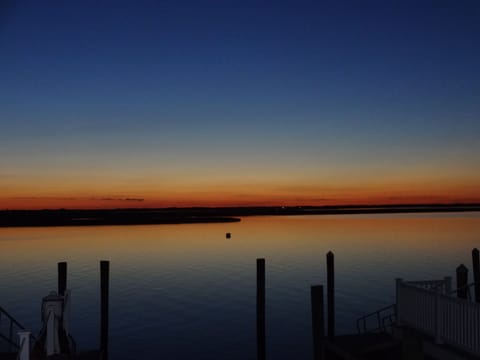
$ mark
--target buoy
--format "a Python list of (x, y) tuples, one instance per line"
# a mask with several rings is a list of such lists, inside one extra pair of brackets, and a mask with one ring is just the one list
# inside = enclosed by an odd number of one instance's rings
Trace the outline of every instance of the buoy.
[(226, 238), (229, 239), (231, 238), (231, 233), (227, 232), (226, 234)]

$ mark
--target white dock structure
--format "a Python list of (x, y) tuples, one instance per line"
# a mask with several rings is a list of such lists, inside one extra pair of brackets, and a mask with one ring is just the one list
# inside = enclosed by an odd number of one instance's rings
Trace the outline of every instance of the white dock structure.
[(396, 279), (396, 292), (397, 326), (407, 326), (433, 339), (435, 344), (441, 345), (446, 344), (452, 349), (457, 349), (473, 356), (480, 357), (480, 304), (469, 299), (457, 298), (451, 290), (451, 278), (447, 277), (443, 280), (433, 281), (416, 281), (412, 282)]

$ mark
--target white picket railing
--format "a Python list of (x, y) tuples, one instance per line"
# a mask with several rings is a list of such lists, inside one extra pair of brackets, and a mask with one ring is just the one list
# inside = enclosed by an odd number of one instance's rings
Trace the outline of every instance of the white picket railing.
[(396, 287), (397, 305), (397, 320), (399, 325), (408, 325), (426, 334), (434, 337), (437, 343), (445, 343), (475, 355), (480, 355), (480, 304), (467, 300), (454, 297), (450, 295), (450, 280), (446, 278), (441, 285), (442, 280), (436, 281), (436, 285), (431, 288), (425, 286), (425, 282), (407, 282), (397, 279)]

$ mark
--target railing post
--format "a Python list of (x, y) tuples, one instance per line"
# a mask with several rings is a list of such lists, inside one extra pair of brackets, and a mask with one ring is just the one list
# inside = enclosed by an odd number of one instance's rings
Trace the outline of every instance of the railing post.
[(468, 289), (467, 287), (468, 283), (468, 270), (466, 266), (462, 264), (461, 265), (457, 267), (456, 271), (457, 289), (457, 296), (458, 298), (467, 299)]
[(20, 360), (30, 360), (30, 332), (28, 331), (19, 331), (18, 333), (20, 345), (20, 348), (19, 353), (17, 359)]
[(397, 326), (401, 326), (401, 302), (400, 292), (401, 286), (403, 279), (401, 278), (397, 278), (395, 279), (396, 289), (396, 316)]
[(442, 320), (440, 305), (440, 292), (436, 290), (435, 295), (435, 343), (437, 344), (441, 344), (442, 342), (441, 336)]
[(472, 250), (473, 276), (475, 284), (474, 286), (475, 292), (475, 301), (480, 304), (480, 266), (479, 251), (476, 247)]
[(452, 290), (452, 280), (451, 276), (447, 276), (445, 277), (444, 278), (444, 289), (445, 295), (449, 296)]

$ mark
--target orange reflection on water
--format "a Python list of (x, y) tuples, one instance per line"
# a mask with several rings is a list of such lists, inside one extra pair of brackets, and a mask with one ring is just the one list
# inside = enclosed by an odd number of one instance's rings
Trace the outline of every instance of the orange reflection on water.
[[(373, 253), (404, 254), (422, 252), (434, 253), (443, 256), (454, 248), (463, 248), (466, 252), (477, 243), (480, 226), (479, 214), (434, 214), (319, 216), (285, 216), (245, 217), (238, 223), (171, 225), (123, 226), (24, 228), (0, 228), (0, 251), (2, 262), (13, 263), (18, 261), (37, 262), (45, 261), (54, 262), (64, 260), (83, 262), (95, 262), (100, 259), (110, 259), (122, 264), (135, 263), (139, 266), (150, 264), (185, 264), (201, 262), (232, 261), (244, 257), (300, 257), (322, 256), (325, 251), (332, 250), (343, 257), (354, 256), (369, 256)], [(227, 231), (232, 233), (232, 239), (224, 238)]]

